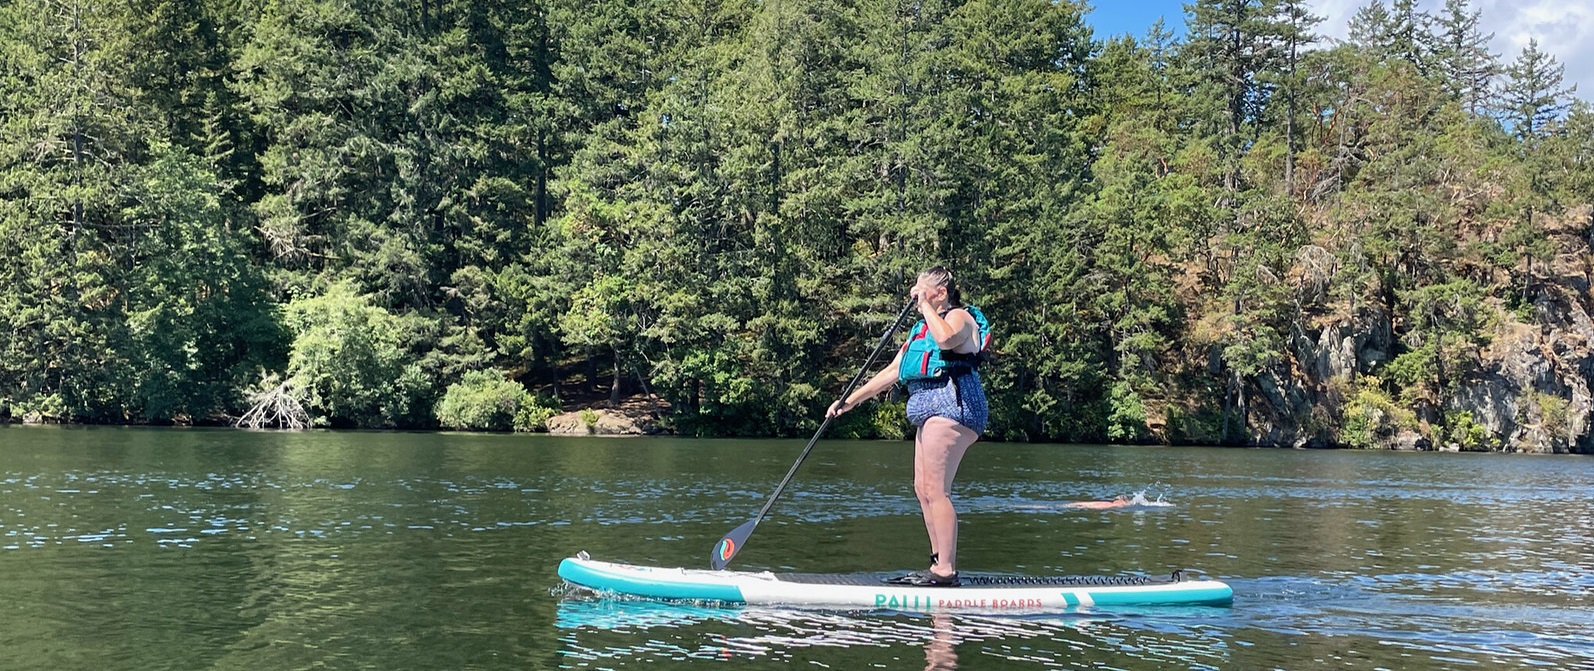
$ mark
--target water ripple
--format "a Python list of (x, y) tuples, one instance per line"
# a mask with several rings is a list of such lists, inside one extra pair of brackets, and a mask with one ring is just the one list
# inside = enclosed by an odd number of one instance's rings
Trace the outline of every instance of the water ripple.
[[(125, 430), (1, 430), (0, 514), (0, 649), (27, 654), (37, 668), (547, 668), (552, 657), (565, 668), (678, 668), (731, 662), (733, 668), (991, 668), (1192, 669), (1413, 668), (1594, 668), (1593, 594), (1594, 463), (1585, 458), (989, 445), (966, 462), (959, 477), (960, 566), (1006, 573), (1158, 573), (1183, 567), (1228, 581), (1237, 590), (1233, 608), (1098, 612), (1026, 617), (726, 608), (547, 596), (558, 560), (584, 548), (605, 559), (674, 566), (702, 566), (711, 543), (758, 510), (802, 444), (748, 441), (556, 441), (548, 437), (349, 433), (275, 434)], [(836, 442), (804, 468), (738, 559), (745, 568), (850, 572), (922, 567), (925, 541), (905, 445)], [(1173, 505), (1098, 512), (1066, 508), (1067, 502), (1107, 497), (1152, 489)]]

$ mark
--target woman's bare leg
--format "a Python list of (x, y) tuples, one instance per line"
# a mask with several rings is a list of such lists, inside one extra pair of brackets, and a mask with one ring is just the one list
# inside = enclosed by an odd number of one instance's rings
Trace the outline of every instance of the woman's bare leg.
[(915, 491), (919, 500), (930, 540), (932, 553), (939, 556), (939, 561), (932, 571), (940, 575), (950, 575), (956, 571), (957, 517), (950, 497), (953, 480), (960, 462), (967, 450), (979, 437), (975, 432), (949, 419), (937, 416), (929, 419), (920, 427), (916, 435), (915, 466)]

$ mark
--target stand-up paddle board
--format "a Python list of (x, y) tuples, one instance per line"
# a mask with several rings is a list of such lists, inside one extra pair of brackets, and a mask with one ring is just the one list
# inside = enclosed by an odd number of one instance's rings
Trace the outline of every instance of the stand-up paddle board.
[(963, 574), (958, 587), (923, 587), (887, 584), (877, 574), (828, 574), (719, 571), (639, 566), (591, 560), (584, 554), (562, 560), (557, 574), (569, 583), (601, 592), (664, 600), (708, 601), (738, 604), (890, 609), (915, 611), (982, 610), (1060, 610), (1113, 605), (1225, 605), (1232, 602), (1232, 589), (1221, 581), (1184, 578), (1179, 571), (1167, 577), (1125, 576), (1063, 576), (1045, 577)]

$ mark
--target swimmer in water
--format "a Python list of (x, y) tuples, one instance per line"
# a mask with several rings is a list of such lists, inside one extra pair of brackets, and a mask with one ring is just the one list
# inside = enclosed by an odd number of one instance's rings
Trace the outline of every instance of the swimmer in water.
[(1172, 503), (1164, 501), (1160, 495), (1156, 501), (1147, 500), (1144, 496), (1144, 492), (1136, 492), (1132, 497), (1120, 495), (1111, 500), (1082, 501), (1067, 503), (1063, 507), (1068, 508), (1098, 510), (1137, 507), (1173, 507)]
[(1125, 507), (1134, 505), (1132, 500), (1123, 496), (1119, 496), (1112, 500), (1081, 501), (1068, 503), (1064, 507), (1068, 508), (1091, 509), (1095, 510), (1100, 509), (1109, 509)]

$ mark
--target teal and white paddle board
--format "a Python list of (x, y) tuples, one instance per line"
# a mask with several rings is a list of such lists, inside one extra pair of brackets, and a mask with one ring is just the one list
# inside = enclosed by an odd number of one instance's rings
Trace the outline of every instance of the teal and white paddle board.
[(1061, 611), (1099, 606), (1192, 605), (1225, 605), (1232, 602), (1232, 588), (1217, 580), (1187, 579), (1178, 573), (1165, 577), (1127, 576), (1062, 576), (1040, 577), (964, 574), (959, 587), (925, 587), (885, 584), (877, 574), (829, 574), (720, 571), (640, 566), (592, 560), (584, 554), (562, 560), (557, 574), (568, 583), (601, 592), (654, 599), (723, 602), (732, 604), (777, 605), (846, 608), (872, 608), (913, 611)]

